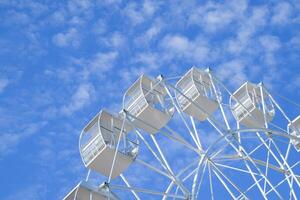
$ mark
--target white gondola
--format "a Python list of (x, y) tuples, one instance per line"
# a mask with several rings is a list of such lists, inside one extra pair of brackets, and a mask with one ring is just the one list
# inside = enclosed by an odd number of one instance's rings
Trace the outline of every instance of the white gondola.
[[(237, 90), (234, 93), (230, 98), (230, 103), (231, 109), (236, 120), (241, 124), (249, 128), (260, 128), (265, 127), (265, 122), (268, 123), (272, 120), (275, 114), (275, 110), (271, 100), (270, 99), (267, 92), (263, 89), (262, 94), (261, 93), (261, 86), (248, 82), (246, 82)], [(262, 95), (263, 94), (264, 104), (263, 106), (262, 100)], [(265, 114), (263, 109), (265, 105)]]
[(130, 119), (135, 126), (142, 129), (147, 132), (151, 134), (155, 134), (156, 133), (169, 122), (174, 112), (174, 108), (166, 103), (165, 98), (167, 94), (166, 88), (159, 83), (157, 79), (153, 80), (143, 74), (126, 92), (124, 96), (124, 103), (123, 108), (131, 115)]
[(109, 191), (107, 187), (104, 185), (97, 188), (84, 181), (82, 181), (68, 193), (66, 197), (63, 198), (63, 200), (107, 200), (108, 198), (112, 200), (118, 200), (117, 196), (113, 193)]
[(300, 151), (300, 115), (298, 117), (294, 119), (290, 124), (289, 122), (288, 129), (288, 130), (291, 135), (296, 137), (299, 138), (298, 140), (294, 139), (291, 139), (291, 142), (295, 147), (298, 152)]
[(130, 141), (125, 135), (132, 129), (128, 124), (124, 123), (123, 134), (120, 136), (123, 120), (119, 117), (114, 116), (106, 111), (102, 111), (95, 116), (83, 130), (80, 137), (80, 153), (85, 166), (98, 172), (108, 177), (110, 173), (112, 167), (113, 159), (115, 154), (118, 141), (120, 137), (120, 141), (112, 174), (111, 178), (115, 178), (121, 174), (133, 161), (137, 155), (138, 151), (138, 145), (136, 141)]
[(184, 112), (192, 116), (201, 121), (203, 121), (214, 112), (215, 112), (218, 107), (218, 103), (216, 99), (210, 76), (209, 76), (208, 72), (193, 67), (177, 82), (176, 87), (182, 92), (177, 92), (176, 95), (179, 104)]

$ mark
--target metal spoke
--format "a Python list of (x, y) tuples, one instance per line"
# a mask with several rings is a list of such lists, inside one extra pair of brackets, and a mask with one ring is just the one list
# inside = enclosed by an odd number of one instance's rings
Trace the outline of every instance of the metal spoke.
[[(193, 67), (183, 76), (177, 76), (164, 78), (161, 74), (156, 79), (143, 75), (128, 89), (123, 97), (123, 105), (119, 115), (104, 113), (108, 118), (100, 118), (102, 111), (84, 128), (79, 137), (79, 151), (83, 162), (88, 169), (85, 179), (70, 192), (69, 196), (75, 199), (82, 195), (81, 191), (86, 189), (84, 199), (95, 199), (98, 195), (102, 195), (111, 200), (119, 199), (116, 194), (126, 198), (133, 198), (137, 200), (152, 198), (165, 200), (170, 199), (184, 199), (195, 200), (199, 197), (213, 200), (220, 198), (219, 191), (223, 191), (233, 199), (237, 200), (259, 198), (266, 200), (272, 198), (297, 200), (300, 187), (299, 163), (296, 152), (300, 134), (296, 129), (300, 125), (298, 116), (292, 122), (288, 115), (261, 82), (258, 84), (247, 82), (233, 92), (209, 69), (203, 70)], [(125, 170), (137, 170), (152, 177), (130, 179), (129, 175), (133, 175), (134, 171)], [(103, 174), (103, 181), (94, 187), (94, 171)], [(123, 195), (114, 191), (127, 191)], [(153, 183), (162, 184), (155, 187)], [(133, 184), (127, 180), (135, 180)], [(129, 169), (134, 162), (134, 167)]]

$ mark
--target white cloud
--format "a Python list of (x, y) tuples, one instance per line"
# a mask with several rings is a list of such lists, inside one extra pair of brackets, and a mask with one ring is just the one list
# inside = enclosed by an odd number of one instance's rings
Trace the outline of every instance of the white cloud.
[(253, 39), (255, 35), (260, 29), (266, 25), (268, 14), (268, 10), (264, 7), (258, 7), (253, 9), (251, 14), (249, 18), (245, 16), (241, 19), (237, 32), (236, 36), (233, 40), (225, 41), (226, 45), (225, 46), (225, 51), (227, 51), (233, 54), (237, 55), (242, 53), (247, 52), (253, 51), (252, 45), (253, 43)]
[(44, 122), (40, 122), (38, 123), (33, 123), (28, 125), (24, 125), (24, 126), (22, 129), (15, 133), (4, 133), (0, 134), (0, 158), (6, 155), (15, 151), (18, 144), (25, 139), (37, 133), (39, 129), (40, 129), (48, 123)]
[(289, 44), (292, 45), (292, 46), (297, 48), (298, 47), (299, 49), (300, 45), (300, 33), (297, 34), (290, 39)]
[(150, 70), (154, 70), (159, 68), (159, 66), (160, 66), (158, 62), (159, 60), (159, 55), (155, 53), (140, 53), (139, 55), (138, 53), (136, 60), (135, 58), (135, 62), (140, 63), (141, 63), (145, 66)]
[(137, 25), (140, 24), (146, 20), (146, 19), (151, 17), (155, 13), (158, 8), (159, 4), (152, 1), (145, 0), (141, 8), (138, 4), (134, 3), (128, 3), (124, 10), (124, 14), (129, 18), (133, 25)]
[(71, 13), (78, 14), (84, 12), (89, 12), (89, 11), (92, 7), (92, 1), (88, 0), (73, 0), (68, 2), (68, 9)]
[(56, 11), (51, 15), (50, 20), (51, 18), (51, 23), (58, 24), (63, 24), (65, 22), (66, 18), (66, 13), (64, 11), (60, 10), (59, 10), (57, 11)]
[(271, 19), (271, 21), (273, 24), (280, 25), (286, 25), (286, 24), (291, 22), (291, 17), (293, 9), (291, 5), (287, 2), (281, 2), (277, 4), (274, 9), (273, 12), (274, 13)]
[(70, 28), (69, 30), (63, 33), (59, 33), (53, 36), (52, 40), (54, 43), (55, 44), (60, 47), (66, 47), (70, 46), (77, 47), (80, 45), (80, 40), (81, 40), (79, 32), (74, 28)]
[(140, 46), (141, 45), (146, 45), (158, 36), (161, 31), (163, 27), (163, 23), (159, 20), (155, 20), (153, 24), (144, 32), (135, 40), (136, 45)]
[[(172, 59), (173, 58), (180, 58), (184, 57), (190, 59), (191, 62), (196, 62), (196, 64), (207, 61), (210, 50), (208, 46), (207, 45), (207, 40), (200, 38), (200, 37), (193, 41), (189, 40), (187, 37), (180, 35), (166, 35), (162, 40), (161, 45), (164, 49), (166, 54)], [(212, 58), (211, 56), (210, 59)]]
[(93, 85), (89, 83), (83, 83), (79, 85), (74, 93), (71, 98), (71, 100), (68, 105), (62, 107), (61, 110), (62, 114), (69, 115), (70, 115), (86, 106), (90, 104), (95, 94), (95, 89)]
[(164, 47), (176, 52), (177, 53), (185, 53), (188, 49), (190, 47), (190, 43), (188, 39), (184, 36), (178, 35), (169, 35), (164, 38), (162, 43)]
[(107, 30), (107, 24), (103, 19), (99, 19), (101, 20), (96, 21), (93, 26), (92, 28), (92, 32), (97, 35), (104, 34)]
[(96, 74), (94, 75), (103, 76), (104, 74), (104, 73), (112, 69), (113, 67), (113, 65), (118, 55), (118, 53), (114, 51), (110, 51), (112, 52), (102, 53), (98, 53), (91, 59), (86, 61), (86, 70), (90, 71), (90, 73), (94, 73), (89, 75), (91, 75)]
[(263, 35), (265, 36), (261, 36), (259, 39), (260, 42), (265, 51), (272, 52), (277, 50), (281, 47), (281, 43), (278, 37), (270, 35)]
[(147, 16), (152, 16), (154, 14), (158, 7), (158, 5), (154, 3), (155, 1), (146, 0), (145, 2), (144, 0), (143, 7), (143, 13)]
[(229, 1), (222, 4), (223, 3), (217, 3), (209, 2), (205, 4), (193, 9), (189, 17), (189, 23), (192, 24), (196, 24), (202, 26), (204, 31), (209, 32), (216, 32), (224, 29), (229, 27), (227, 26), (232, 23), (240, 20), (248, 6), (248, 5), (247, 1), (243, 0), (245, 1)]
[(125, 42), (125, 37), (121, 34), (117, 32), (113, 34), (112, 35), (110, 39), (110, 42), (112, 47), (121, 47)]
[(274, 54), (281, 46), (281, 43), (278, 37), (270, 35), (266, 35), (259, 37), (259, 41), (262, 47), (262, 52), (265, 54), (264, 59), (267, 64), (272, 65), (276, 63), (276, 60)]
[(5, 78), (1, 78), (3, 79), (0, 79), (0, 92), (1, 94), (4, 90), (9, 84), (9, 80)]
[(134, 26), (135, 25), (142, 23), (144, 21), (144, 17), (143, 17), (138, 9), (138, 7), (136, 3), (131, 3), (129, 4), (128, 4), (124, 10), (125, 15), (130, 19)]
[(229, 83), (232, 86), (236, 86), (234, 87), (240, 86), (243, 82), (247, 80), (246, 67), (245, 63), (243, 61), (239, 60), (233, 60), (222, 64), (217, 68), (216, 73), (219, 78), (224, 81)]
[(28, 15), (28, 14), (22, 12), (18, 12), (13, 10), (7, 13), (8, 17), (7, 15), (7, 20), (1, 21), (4, 23), (11, 23), (25, 25), (23, 24), (28, 24), (31, 20), (29, 16)]

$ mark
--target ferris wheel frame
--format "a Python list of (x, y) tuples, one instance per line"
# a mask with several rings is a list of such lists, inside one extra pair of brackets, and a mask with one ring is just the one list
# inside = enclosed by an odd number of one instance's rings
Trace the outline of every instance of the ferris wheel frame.
[[(263, 116), (263, 120), (258, 121), (256, 116), (228, 88), (214, 75), (210, 69), (203, 72), (208, 76), (210, 81), (211, 91), (215, 96), (214, 100), (218, 105), (223, 123), (218, 120), (183, 92), (175, 85), (169, 82), (183, 77), (178, 77), (164, 78), (161, 74), (144, 94), (145, 97), (152, 92), (158, 86), (164, 89), (157, 89), (164, 95), (163, 98), (169, 98), (171, 108), (165, 109), (168, 116), (172, 116), (176, 112), (187, 131), (192, 143), (188, 141), (173, 129), (166, 124), (163, 125), (164, 131), (160, 126), (156, 127), (148, 123), (144, 120), (134, 115), (126, 109), (125, 102), (125, 94), (123, 100), (123, 108), (117, 117), (122, 120), (122, 124), (117, 139), (114, 144), (114, 152), (112, 158), (111, 168), (104, 186), (110, 191), (117, 190), (130, 191), (135, 199), (140, 199), (139, 193), (161, 196), (164, 200), (168, 198), (179, 199), (196, 199), (203, 179), (206, 167), (208, 164), (208, 175), (210, 186), (210, 193), (211, 199), (215, 199), (212, 189), (212, 174), (219, 180), (225, 189), (233, 199), (248, 199), (246, 193), (253, 188), (256, 188), (264, 199), (268, 199), (267, 197), (270, 193), (274, 193), (279, 199), (283, 199), (282, 195), (277, 190), (277, 186), (270, 181), (267, 175), (269, 170), (273, 170), (285, 175), (283, 182), (287, 182), (290, 188), (290, 199), (298, 199), (294, 187), (300, 188), (300, 176), (295, 174), (292, 169), (300, 164), (300, 161), (291, 166), (287, 160), (293, 144), (289, 141), (300, 143), (300, 138), (296, 135), (292, 135), (288, 131), (273, 123), (266, 117), (268, 110), (265, 100), (267, 97), (275, 110), (277, 108), (289, 124), (294, 124), (261, 82), (257, 88)], [(112, 183), (114, 169), (118, 155), (118, 151), (123, 138), (126, 138), (125, 126), (131, 126), (138, 140), (144, 144), (161, 166), (163, 170), (144, 161), (137, 156), (133, 158), (132, 162), (136, 162), (146, 168), (155, 172), (160, 175), (168, 178), (171, 181), (165, 191), (161, 192), (149, 189), (136, 187), (132, 186), (123, 173), (118, 174), (125, 185), (119, 185)], [(240, 160), (247, 169), (240, 169), (240, 171), (247, 171), (254, 183), (244, 191), (226, 176), (213, 161), (210, 156), (211, 154), (215, 156), (229, 146), (235, 150), (236, 155), (232, 155), (227, 159)], [(199, 157), (176, 174), (174, 172), (162, 150), (160, 145), (156, 138), (156, 134), (162, 135), (169, 140), (180, 144), (196, 154)], [(203, 115), (205, 119), (214, 129), (220, 135), (208, 148), (204, 148), (198, 133), (196, 125), (196, 119), (192, 116), (187, 116), (178, 99), (178, 95), (186, 99), (190, 105)], [(246, 128), (240, 124), (235, 115), (233, 114), (236, 120), (236, 127), (234, 130), (227, 116), (221, 94), (220, 87), (229, 95), (229, 110), (233, 111), (233, 100), (238, 104), (253, 125), (257, 122), (258, 127), (250, 128)], [(267, 150), (267, 161), (258, 160), (251, 157), (245, 149), (243, 138), (243, 133), (254, 133), (261, 143), (259, 147), (264, 146)], [(289, 142), (286, 149), (285, 156), (272, 138), (273, 136), (278, 136), (287, 139)], [(146, 126), (151, 139), (152, 145), (145, 139), (144, 134), (140, 129)], [(226, 142), (224, 149), (217, 149), (217, 152), (209, 152), (221, 141)], [(192, 176), (192, 186), (189, 190), (183, 182)], [(188, 175), (181, 179), (180, 176), (196, 164), (196, 167)], [(273, 157), (280, 167), (274, 166), (269, 162), (269, 157)], [(79, 149), (81, 157), (83, 158), (81, 143), (82, 137), (82, 132), (79, 138)], [(109, 191), (103, 198), (113, 199)], [(237, 198), (230, 186), (240, 193)], [(90, 176), (91, 170), (89, 170), (86, 179), (87, 182)], [(276, 155), (270, 147), (272, 145), (275, 147)], [(170, 193), (175, 185), (177, 187), (174, 193)], [(261, 133), (264, 133), (268, 140), (264, 140)], [(259, 166), (265, 166), (265, 172), (263, 172)], [(162, 97), (160, 96), (156, 100), (159, 104)], [(263, 186), (259, 183), (263, 180)], [(190, 120), (189, 125), (186, 118)], [(258, 174), (261, 178), (257, 179)], [(139, 146), (142, 143), (137, 142)], [(274, 127), (272, 130), (270, 126)], [(177, 193), (180, 191), (181, 195)]]

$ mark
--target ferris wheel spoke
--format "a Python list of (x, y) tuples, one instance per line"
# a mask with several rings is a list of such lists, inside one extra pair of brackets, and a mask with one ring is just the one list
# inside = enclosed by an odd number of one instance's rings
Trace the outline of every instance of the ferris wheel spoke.
[[(195, 152), (199, 154), (201, 154), (201, 151), (200, 153), (199, 148), (195, 148), (188, 142), (181, 137), (180, 136), (177, 132), (171, 129), (171, 128), (166, 125), (165, 128), (167, 130), (173, 134), (174, 135), (171, 135), (166, 132), (162, 130), (156, 130), (158, 131), (163, 135), (169, 138), (174, 141), (179, 143), (185, 146)], [(147, 125), (149, 126), (151, 126), (142, 120), (134, 116), (127, 112), (127, 115), (133, 118), (138, 121)], [(128, 119), (128, 121), (132, 127), (135, 127), (133, 123), (132, 123), (130, 119)], [(156, 129), (158, 129), (154, 127), (152, 127), (150, 128)], [(142, 134), (137, 134), (140, 135)]]
[(213, 80), (213, 78), (211, 70), (209, 68), (208, 72), (212, 86), (214, 93), (216, 97), (217, 101), (219, 105), (220, 111), (221, 109), (222, 116), (228, 130), (230, 130), (231, 129), (226, 115), (225, 114), (223, 106), (221, 100), (220, 96), (217, 91), (215, 84)]
[[(121, 178), (128, 188), (131, 188), (131, 186), (128, 181), (122, 173), (120, 176)], [(141, 200), (141, 199), (138, 195), (134, 190), (130, 190), (131, 192), (134, 196), (136, 200)]]
[[(271, 149), (270, 145), (273, 144), (284, 163), (285, 166), (287, 164), (281, 153), (281, 152), (277, 146), (275, 142), (271, 137), (269, 141), (269, 145), (268, 147), (269, 149), (268, 154), (271, 153), (272, 155), (272, 156), (280, 166), (282, 169), (286, 169), (285, 168), (282, 164), (274, 154), (272, 150)], [(292, 175), (292, 180), (295, 179), (297, 184), (298, 182), (298, 181), (289, 165), (287, 165), (288, 170), (284, 170), (286, 171), (282, 173), (284, 174), (286, 178), (287, 177), (287, 173)], [(291, 182), (289, 178), (286, 179), (290, 188), (291, 192), (293, 192), (293, 190), (294, 190)], [(267, 162), (266, 171), (269, 168), (268, 163), (268, 159)], [(264, 188), (265, 190), (265, 187)]]
[[(254, 175), (254, 173), (251, 168), (246, 161), (247, 160), (243, 160), (243, 161), (247, 168), (250, 173), (251, 176), (255, 183), (255, 184), (258, 188), (262, 195), (264, 199), (267, 199), (266, 195), (263, 190), (259, 182)], [(266, 177), (263, 177), (265, 179), (266, 181)], [(262, 176), (261, 171), (260, 174)]]
[[(256, 169), (261, 175), (267, 183), (271, 188), (274, 188), (274, 190), (273, 190), (280, 199), (283, 199), (279, 192), (276, 190), (272, 184), (268, 179), (262, 172), (258, 166), (257, 165), (255, 161), (258, 161), (253, 159), (245, 152), (247, 151), (243, 150), (244, 153), (246, 153), (246, 159), (244, 161), (245, 163), (247, 159), (248, 160), (253, 164)], [(258, 184), (260, 190), (262, 190), (261, 186)], [(251, 170), (251, 173), (252, 171), (249, 167), (249, 166), (246, 167)], [(265, 193), (262, 191), (261, 191), (264, 195), (265, 197)], [(252, 178), (256, 179), (255, 177)]]
[[(130, 198), (138, 200), (152, 198), (165, 200), (170, 199), (186, 199), (195, 200), (204, 196), (212, 200), (219, 198), (219, 191), (225, 192), (228, 198), (240, 200), (259, 198), (266, 200), (270, 198), (297, 200), (300, 194), (300, 177), (299, 172), (300, 162), (295, 151), (300, 151), (300, 116), (291, 121), (287, 114), (269, 92), (262, 83), (257, 84), (248, 82), (241, 85), (233, 94), (210, 69), (202, 70), (193, 67), (184, 75), (179, 77), (165, 78), (161, 75), (156, 78), (143, 75), (124, 93), (122, 109), (117, 116), (101, 110), (88, 124), (82, 131), (79, 137), (79, 145), (80, 155), (85, 166), (90, 169), (85, 181), (87, 183), (92, 175), (91, 170), (95, 171), (104, 175), (104, 184), (91, 188), (86, 194), (87, 189), (80, 185), (69, 193), (67, 199), (80, 198), (84, 190), (84, 199), (93, 199), (100, 195), (107, 199), (118, 199), (117, 194), (124, 198)], [(153, 181), (159, 180), (159, 186), (148, 183), (146, 179), (130, 179), (136, 167), (141, 168), (150, 174)], [(168, 148), (168, 144), (180, 146), (173, 148)], [(285, 123), (279, 124), (280, 120)], [(184, 155), (187, 159), (182, 160)]]
[(292, 145), (290, 141), (288, 144), (288, 145), (285, 155), (285, 160), (288, 160), (289, 155), (290, 151)]
[[(270, 152), (269, 150), (267, 153), (267, 162), (265, 170), (265, 176), (268, 177), (269, 164)], [(266, 179), (264, 182), (264, 187), (263, 188), (265, 193), (266, 191)], [(268, 143), (268, 149), (270, 149), (271, 145), (271, 140), (269, 140)]]
[(286, 113), (285, 113), (281, 107), (273, 97), (272, 94), (271, 96), (269, 92), (268, 95), (271, 100), (278, 109), (286, 119), (288, 122), (291, 122), (290, 118), (288, 117)]
[[(267, 145), (264, 140), (263, 140), (258, 132), (256, 133), (261, 142), (263, 143), (266, 148), (268, 152), (267, 153), (267, 161), (265, 165), (266, 169), (265, 174), (267, 178), (268, 169), (270, 168), (269, 159), (269, 157), (270, 153), (280, 167), (279, 169), (282, 169), (280, 170), (286, 177), (286, 173), (287, 173), (284, 166), (282, 164), (273, 151), (272, 152), (271, 144), (274, 144), (272, 143), (272, 139), (270, 136), (269, 144)], [(264, 190), (265, 192), (266, 184), (266, 180), (264, 183)], [(278, 152), (279, 154), (281, 153), (279, 152)]]
[[(224, 138), (237, 153), (240, 154), (242, 153), (246, 155), (246, 159), (247, 157), (252, 164), (253, 164), (256, 169), (271, 187), (273, 187), (269, 180), (267, 179), (250, 156), (245, 150), (241, 144), (237, 141), (238, 145), (241, 148), (237, 149), (237, 147), (226, 137), (224, 137)], [(264, 197), (266, 199), (267, 199), (260, 185), (257, 181), (256, 177), (253, 174), (253, 172), (248, 164), (246, 160), (243, 160), (247, 168), (250, 172), (252, 177), (256, 183), (260, 191)], [(279, 198), (282, 199), (283, 199), (280, 194), (279, 194), (277, 190), (274, 190), (274, 191)], [(223, 136), (226, 136), (216, 127), (215, 127), (218, 132)], [(213, 122), (208, 119), (209, 122), (214, 126)]]
[(194, 197), (195, 199), (196, 193), (196, 186), (199, 173), (201, 165), (202, 165), (203, 161), (206, 157), (207, 156), (202, 156), (201, 159), (200, 159), (198, 164), (197, 167), (194, 177), (192, 187), (192, 197)]
[(200, 138), (199, 137), (199, 136), (195, 123), (194, 119), (191, 115), (190, 117), (190, 121), (191, 121), (195, 136), (196, 136), (196, 139), (198, 142), (200, 149), (203, 150), (203, 149)]
[[(198, 162), (194, 161), (188, 165), (179, 172), (176, 176), (178, 178), (180, 178), (182, 174), (189, 170), (189, 169)], [(186, 176), (183, 179), (182, 177), (182, 182), (184, 182), (195, 173), (196, 169), (195, 169)], [(169, 192), (174, 184), (176, 182), (172, 181), (171, 181), (166, 191), (165, 192), (165, 193), (169, 193)], [(177, 194), (178, 189), (179, 187), (177, 186), (175, 194)], [(164, 200), (168, 197), (166, 196), (164, 196), (163, 199)]]
[[(252, 173), (252, 171), (250, 167), (246, 162), (248, 160), (252, 163), (255, 168), (260, 174), (264, 179), (268, 185), (272, 188), (274, 188), (274, 190), (273, 190), (280, 199), (283, 199), (279, 192), (277, 191), (269, 180), (257, 165), (258, 164), (265, 165), (266, 167), (266, 163), (262, 161), (255, 159), (252, 158), (243, 147), (241, 147), (242, 153), (245, 154), (245, 159), (243, 161), (245, 162), (246, 166), (251, 173)], [(257, 181), (257, 179), (253, 176), (252, 176), (255, 180), (256, 183), (264, 197), (266, 197), (266, 195), (264, 191), (262, 189), (260, 185)], [(278, 171), (282, 171), (280, 168)], [(276, 170), (276, 167), (272, 167), (275, 168)], [(270, 163), (269, 166), (271, 166)]]
[(293, 171), (290, 167), (289, 165), (283, 156), (282, 153), (274, 140), (271, 139), (272, 143), (277, 151), (279, 155), (284, 163), (284, 164), (287, 168), (289, 172), (290, 174), (291, 172), (292, 177), (297, 184), (300, 189), (300, 184), (298, 179), (296, 177)]
[(199, 151), (199, 149), (194, 147), (194, 146), (184, 139), (175, 131), (169, 127), (167, 126), (165, 126), (165, 129), (169, 131), (169, 132), (173, 134), (172, 135), (167, 133), (164, 131), (160, 130), (160, 133), (165, 136), (176, 142), (178, 142), (185, 146), (196, 153), (200, 155), (202, 154), (201, 148)]
[[(245, 193), (249, 193), (247, 192), (251, 191), (251, 189), (252, 189), (258, 184), (254, 183), (243, 192)], [(258, 183), (259, 183), (264, 180), (263, 176), (262, 178), (258, 179)], [(237, 199), (238, 200), (241, 198), (242, 198), (242, 194), (238, 196)]]
[[(269, 180), (260, 169), (257, 165), (257, 163), (259, 163), (263, 165), (266, 165), (266, 163), (252, 158), (250, 156), (241, 144), (239, 144), (240, 148), (241, 151), (242, 149), (242, 153), (245, 154), (245, 158), (247, 158), (243, 161), (246, 162), (246, 160), (249, 160), (264, 179), (267, 184), (272, 188), (274, 188), (273, 187), (272, 183)], [(260, 191), (265, 195), (265, 193), (266, 192), (262, 191), (260, 184), (259, 184), (254, 176), (252, 176), (255, 180)], [(279, 192), (275, 189), (273, 190), (280, 199), (283, 199)], [(249, 171), (251, 170), (250, 166), (246, 165)], [(265, 144), (265, 139), (264, 141), (261, 137), (263, 143)], [(234, 145), (233, 148), (235, 148)], [(238, 151), (237, 148), (236, 151)], [(272, 153), (272, 151), (269, 152)], [(272, 167), (275, 168), (277, 167)], [(278, 170), (281, 171), (283, 170)], [(270, 164), (269, 165), (270, 167)]]
[(224, 152), (224, 151), (230, 144), (229, 143), (225, 143), (224, 145), (220, 147), (220, 148), (217, 152), (213, 152), (211, 156), (210, 155), (210, 159), (213, 159), (223, 152)]
[(174, 178), (168, 173), (166, 173), (155, 167), (140, 159), (136, 159), (136, 162), (153, 171), (168, 178), (172, 180)]
[[(226, 143), (222, 148), (222, 149), (219, 150), (211, 156), (209, 157), (215, 161), (217, 160), (219, 161), (223, 161), (235, 159), (241, 159), (241, 155), (236, 154), (232, 155), (226, 155), (226, 154), (221, 156), (217, 156), (222, 152), (223, 152), (224, 148), (225, 145), (225, 147), (230, 145), (230, 143)], [(249, 156), (256, 152), (259, 149), (263, 146), (263, 143), (262, 143), (256, 147), (250, 152), (249, 151)], [(269, 138), (265, 140), (266, 141), (270, 140), (269, 139)]]
[(208, 163), (208, 162), (207, 158), (205, 161), (204, 159), (204, 166), (202, 171), (200, 180), (198, 186), (195, 196), (196, 200), (197, 199), (199, 191), (200, 191), (201, 187), (205, 174)]
[(290, 188), (290, 200), (292, 200), (292, 196), (295, 200), (297, 200), (297, 197), (293, 189), (293, 181), (295, 180), (291, 179), (291, 182), (292, 188)]
[(147, 141), (137, 129), (136, 132), (136, 133), (145, 144), (148, 149), (151, 153), (156, 159), (165, 170), (168, 171), (167, 167), (163, 164), (161, 160), (154, 150)]
[[(171, 181), (167, 188), (165, 192), (167, 194), (169, 194), (174, 184), (174, 181)], [(162, 200), (166, 200), (167, 196), (168, 195), (164, 195), (162, 199)], [(176, 196), (177, 194), (177, 190), (175, 194)]]
[(267, 196), (270, 192), (274, 191), (274, 189), (278, 188), (280, 185), (284, 183), (287, 179), (291, 177), (291, 175), (290, 175), (286, 177), (277, 184), (272, 188), (266, 192)]
[[(254, 154), (257, 150), (263, 146), (264, 146), (264, 143), (262, 143), (259, 145), (254, 149), (250, 152), (249, 151), (249, 155), (250, 155)], [(271, 139), (269, 138), (268, 137), (267, 139), (263, 141), (267, 142)]]
[[(192, 171), (182, 179), (182, 182), (184, 182), (188, 179), (195, 173), (196, 173), (196, 169), (195, 169)], [(177, 185), (175, 192), (175, 194), (178, 194), (179, 187)], [(175, 199), (174, 197), (173, 199)]]
[(150, 135), (150, 136), (156, 147), (158, 151), (163, 163), (164, 163), (174, 180), (180, 188), (184, 194), (188, 196), (189, 194), (189, 190), (187, 190), (187, 189), (177, 177), (175, 177), (174, 173), (170, 167), (162, 151), (161, 150), (161, 149), (154, 136), (152, 135)]
[(119, 134), (117, 143), (115, 152), (114, 153), (112, 164), (109, 175), (108, 179), (108, 183), (110, 183), (112, 176), (115, 165), (117, 155), (121, 139), (122, 135), (123, 135), (125, 126), (126, 114), (125, 115), (125, 116), (123, 120), (122, 119), (122, 124), (121, 129)]
[(167, 195), (169, 197), (174, 197), (178, 199), (187, 199), (185, 198), (187, 197), (173, 194), (167, 194), (164, 192), (147, 189), (134, 187), (121, 186), (123, 185), (110, 184), (109, 186), (111, 189), (120, 190), (127, 190), (131, 191), (132, 190), (136, 192), (141, 193), (155, 195), (162, 196)]
[(211, 200), (214, 200), (214, 196), (213, 185), (212, 179), (211, 168), (209, 164), (208, 166), (208, 170), (209, 180), (210, 192), (211, 196)]
[[(168, 176), (170, 179), (175, 181), (178, 186), (180, 186), (180, 189), (184, 190), (182, 191), (184, 192), (188, 191), (187, 190), (177, 178), (175, 177), (168, 164), (164, 158), (164, 157), (157, 142), (156, 143), (156, 139), (151, 135), (153, 137), (151, 137), (159, 151), (161, 158), (156, 154), (154, 150), (137, 129), (136, 132), (138, 135), (146, 145), (150, 151), (158, 161), (165, 170), (166, 170), (168, 174), (167, 178)], [(144, 162), (141, 162), (141, 160), (138, 160), (139, 162), (144, 164), (146, 166), (159, 173), (166, 175), (166, 174), (161, 172), (161, 171), (150, 165)]]
[(220, 182), (230, 195), (232, 198), (232, 199), (236, 199), (235, 195), (234, 194), (227, 185), (217, 172), (214, 170), (212, 170), (213, 172), (216, 176)]
[[(169, 87), (165, 87), (167, 92), (167, 93), (171, 99), (172, 102), (180, 117), (180, 118), (183, 122), (189, 133), (197, 147), (201, 150), (202, 150), (202, 148), (201, 144), (197, 140), (194, 134), (193, 133), (193, 132), (186, 121), (183, 115), (183, 111), (182, 110), (178, 103), (179, 102), (175, 102), (173, 98), (172, 97), (170, 90), (167, 88)], [(173, 87), (175, 87), (174, 85)], [(177, 101), (177, 97), (176, 100)]]
[[(214, 163), (216, 166), (225, 168), (230, 169), (236, 171), (245, 173), (250, 174), (250, 172), (246, 170), (235, 167), (234, 167), (227, 165), (221, 164), (214, 161)], [(253, 174), (257, 176), (262, 176), (260, 174), (254, 173)]]
[(217, 166), (211, 159), (209, 162), (209, 163), (220, 175), (224, 177), (226, 181), (230, 183), (239, 193), (247, 199), (248, 199), (244, 192), (234, 183), (232, 182), (234, 181), (230, 180), (231, 179), (227, 177)]

